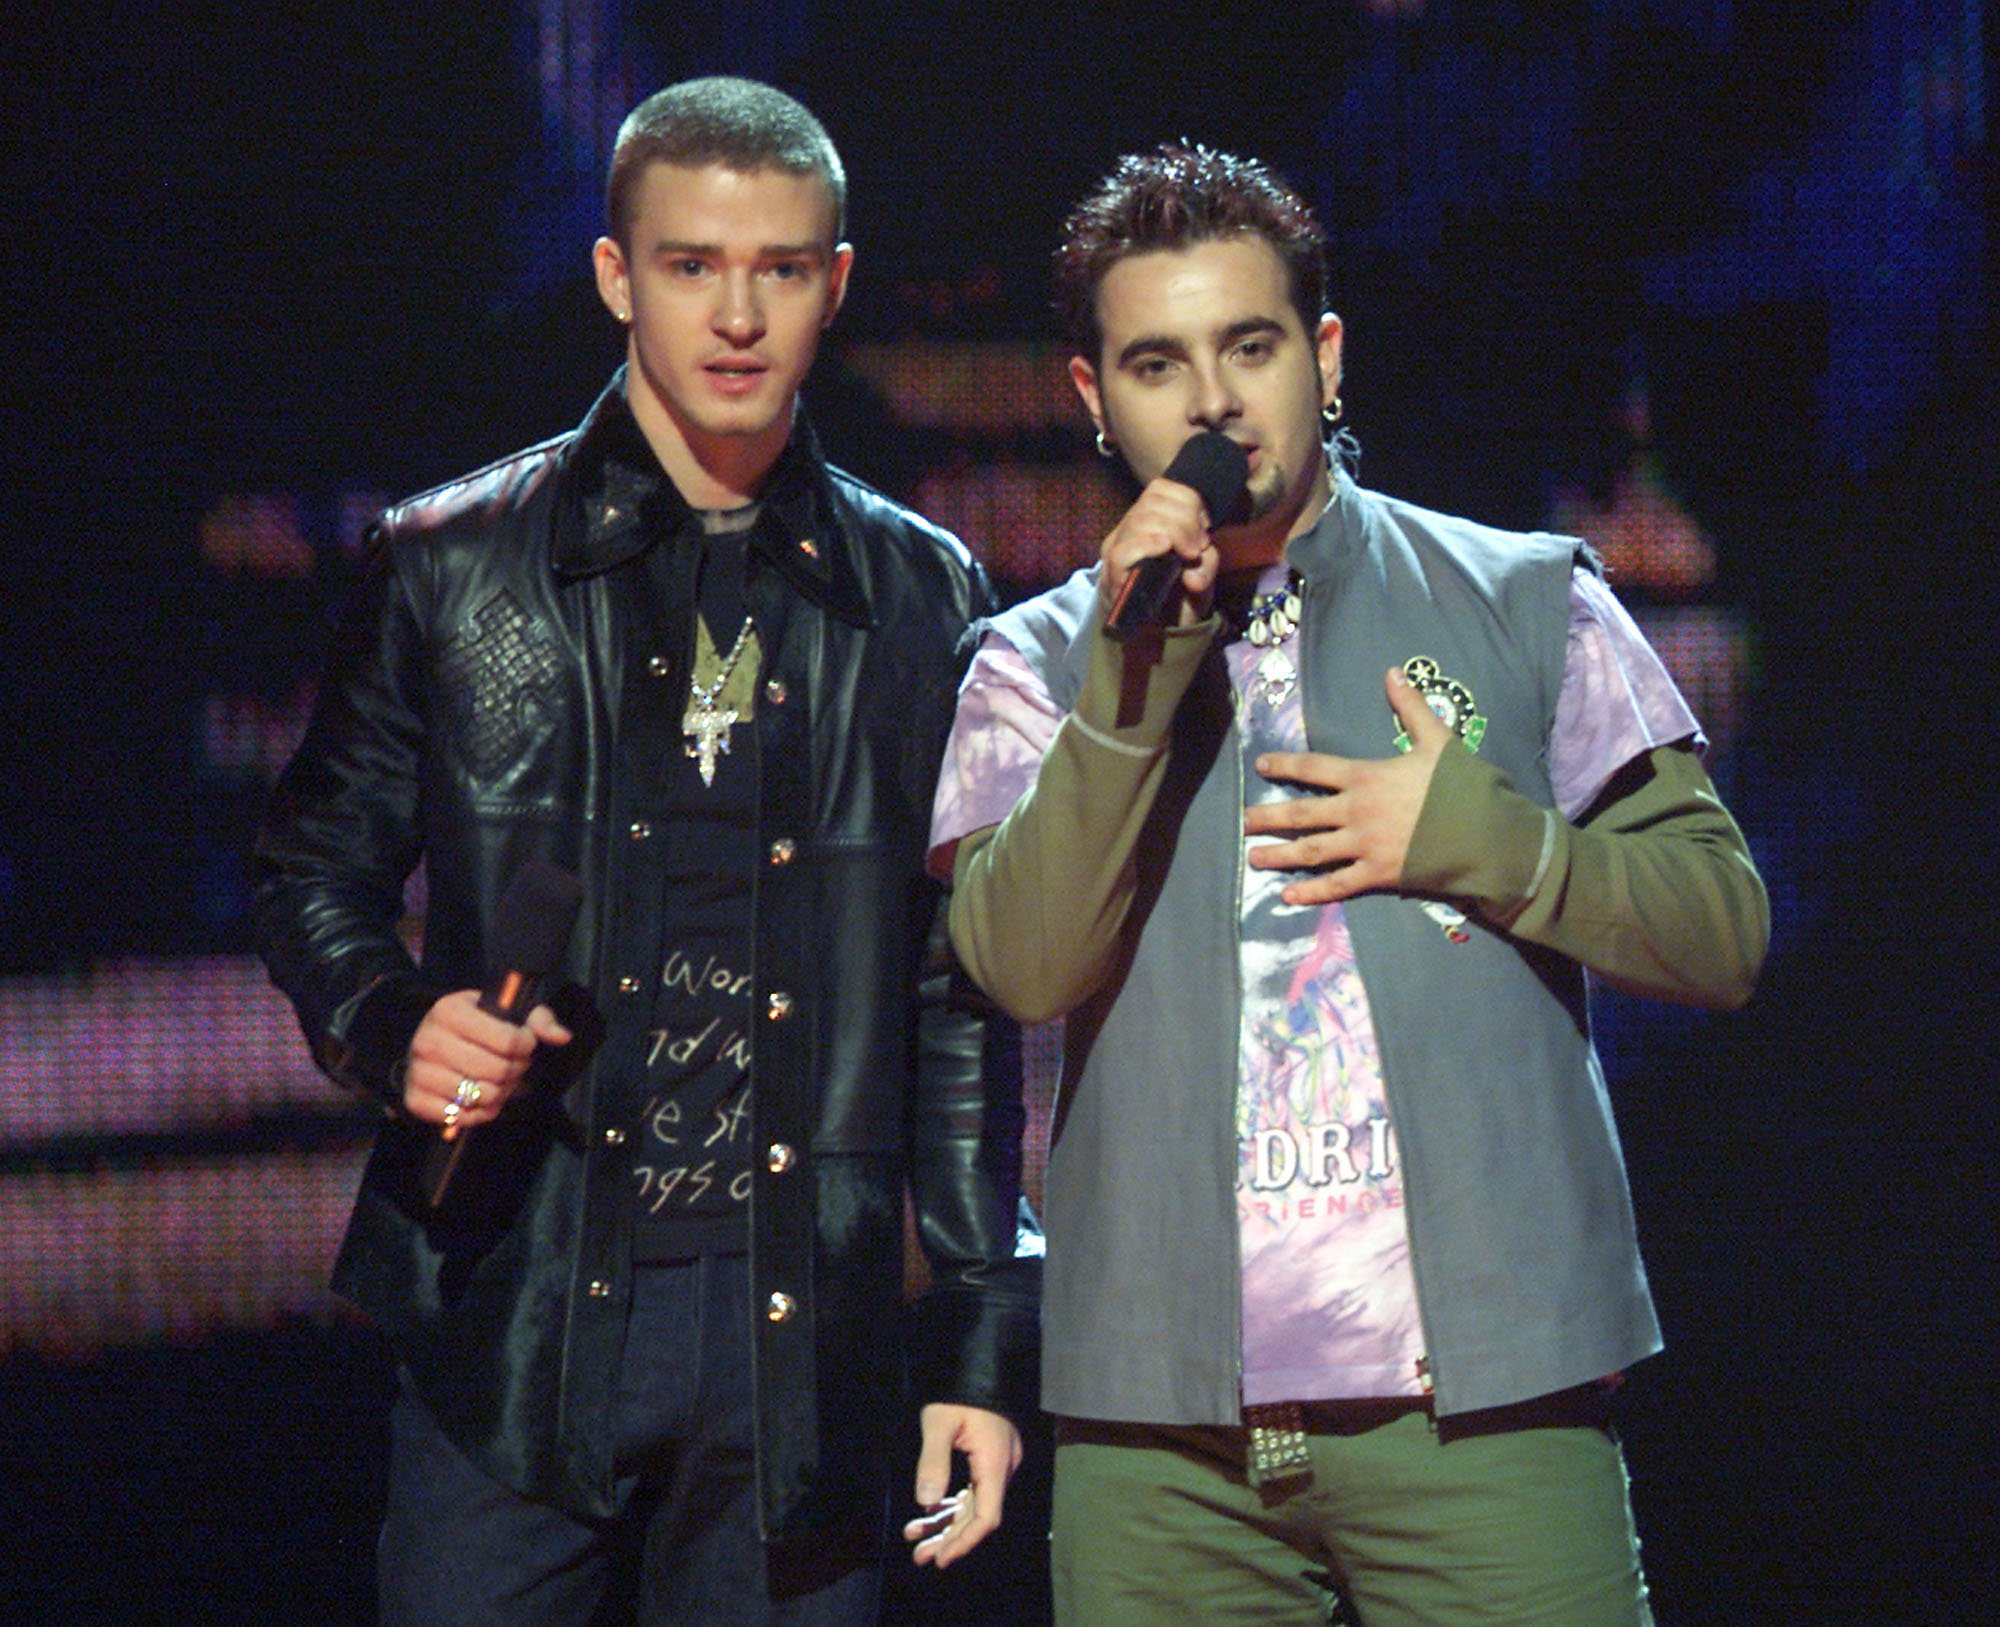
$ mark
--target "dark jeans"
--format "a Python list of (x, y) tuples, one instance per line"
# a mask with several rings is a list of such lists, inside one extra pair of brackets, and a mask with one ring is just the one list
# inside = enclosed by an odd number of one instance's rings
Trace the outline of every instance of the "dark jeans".
[(589, 1623), (755, 1624), (759, 1627), (856, 1627), (877, 1620), (884, 1519), (846, 1545), (816, 1540), (808, 1554), (766, 1549), (756, 1530), (747, 1263), (738, 1255), (638, 1268), (616, 1416), (619, 1514), (604, 1522), (584, 1521), (494, 1483), (445, 1440), (406, 1383), (394, 1406), (388, 1503), (378, 1556), (382, 1624), (392, 1627), (581, 1627)]

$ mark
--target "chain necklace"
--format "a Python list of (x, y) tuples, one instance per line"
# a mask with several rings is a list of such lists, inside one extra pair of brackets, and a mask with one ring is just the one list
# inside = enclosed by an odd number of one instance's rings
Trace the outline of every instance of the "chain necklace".
[(683, 719), (683, 732), (688, 736), (684, 755), (696, 759), (703, 785), (712, 787), (718, 755), (730, 752), (730, 730), (740, 719), (736, 708), (718, 706), (718, 700), (749, 643), (753, 630), (753, 619), (747, 615), (718, 675), (708, 685), (690, 683), (690, 700)]

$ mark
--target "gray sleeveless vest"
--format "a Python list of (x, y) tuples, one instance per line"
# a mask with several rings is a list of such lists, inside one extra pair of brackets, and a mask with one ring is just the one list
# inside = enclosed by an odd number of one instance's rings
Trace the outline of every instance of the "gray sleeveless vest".
[[(1242, 774), (1230, 686), (1220, 649), (1211, 649), (1176, 718), (1165, 784), (1138, 850), (1139, 888), (1117, 967), (1103, 988), (1070, 1015), (1047, 1173), (1043, 1405), (1054, 1414), (1162, 1423), (1231, 1424), (1240, 1418), (1240, 1280), (1235, 1192)], [(1344, 905), (1373, 1016), (1403, 1170), (1412, 1263), (1438, 1412), (1462, 1412), (1530, 1398), (1618, 1370), (1659, 1348), (1608, 1097), (1590, 1038), (1584, 975), (1574, 963), (1469, 920), (1453, 935), (1409, 896), (1372, 893)], [(1388, 757), (1398, 729), (1382, 688), (1386, 669), (1423, 656), (1469, 689), (1486, 726), (1478, 751), (1543, 807), (1552, 803), (1546, 755), (1564, 664), (1570, 574), (1580, 547), (1566, 538), (1498, 532), (1363, 491), (1341, 476), (1329, 511), (1287, 551), (1306, 583), (1300, 650), (1307, 736), (1313, 749), (1353, 757)], [(1072, 706), (1086, 668), (1097, 600), (1090, 572), (991, 623), (1040, 671), (1058, 705)]]

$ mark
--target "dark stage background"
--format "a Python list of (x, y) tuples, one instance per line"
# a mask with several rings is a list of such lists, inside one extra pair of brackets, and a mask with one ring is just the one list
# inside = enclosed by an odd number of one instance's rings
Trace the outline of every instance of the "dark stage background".
[[(1715, 737), (1717, 772), (1772, 884), (1777, 934), (1763, 989), (1745, 1014), (1709, 1020), (1609, 1001), (1603, 1033), (1669, 1352), (1630, 1378), (1627, 1441), (1660, 1622), (1956, 1623), (1995, 1620), (1991, 1014), (1995, 970), (1993, 164), (1983, 7), (1967, 0), (1465, 3), (999, 8), (754, 0), (698, 9), (620, 0), (222, 8), (111, 3), (5, 26), (5, 487), (9, 537), (0, 674), (12, 744), (0, 817), (0, 1620), (365, 1623), (389, 1365), (322, 1290), (369, 1126), (314, 1074), (247, 947), (242, 857), (265, 787), (294, 740), (371, 509), (578, 419), (617, 353), (585, 273), (616, 118), (647, 89), (694, 71), (745, 71), (791, 87), (824, 117), (851, 167), (855, 289), (808, 395), (839, 459), (957, 529), (1015, 591), (1086, 559), (1120, 502), (1090, 456), (1046, 308), (1046, 259), (1065, 205), (1122, 150), (1182, 134), (1271, 158), (1314, 196), (1333, 234), (1335, 303), (1349, 325), (1346, 400), (1369, 485), (1499, 524), (1577, 529), (1597, 541)], [(1019, 1482), (1005, 1539), (946, 1579), (904, 1585), (907, 1621), (1037, 1622), (1045, 1456)]]

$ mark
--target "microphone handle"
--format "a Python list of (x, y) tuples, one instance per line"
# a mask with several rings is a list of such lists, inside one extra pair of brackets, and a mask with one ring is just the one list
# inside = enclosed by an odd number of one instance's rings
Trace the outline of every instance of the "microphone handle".
[(423, 1187), (428, 1208), (435, 1210), (442, 1205), (468, 1140), (469, 1130), (448, 1141), (439, 1136), (432, 1140), (427, 1151), (423, 1176)]
[(1176, 553), (1167, 553), (1149, 557), (1139, 562), (1128, 574), (1104, 621), (1104, 632), (1113, 639), (1123, 640), (1140, 626), (1164, 626), (1173, 594), (1186, 563)]
[(514, 1024), (520, 1024), (532, 1008), (535, 979), (531, 974), (518, 970), (509, 970), (495, 974), (477, 1002), (480, 1010)]

